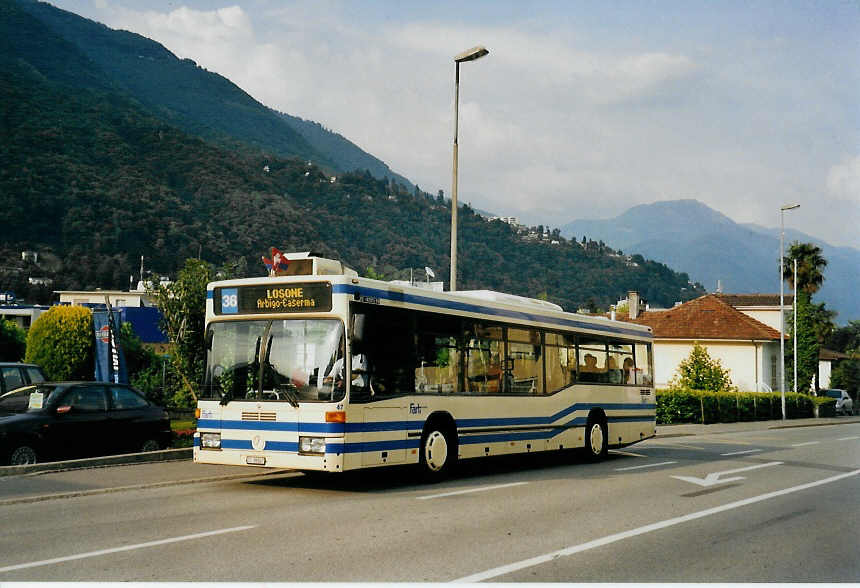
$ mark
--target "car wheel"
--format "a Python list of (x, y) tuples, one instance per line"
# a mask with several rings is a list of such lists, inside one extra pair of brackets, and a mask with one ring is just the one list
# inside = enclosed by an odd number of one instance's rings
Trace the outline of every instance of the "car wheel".
[(606, 421), (598, 415), (591, 414), (588, 419), (585, 434), (585, 443), (584, 452), (587, 459), (591, 461), (598, 461), (606, 457), (608, 450), (608, 429)]
[(142, 444), (141, 449), (142, 452), (148, 452), (157, 451), (161, 449), (161, 445), (157, 440), (153, 439), (148, 439)]
[(419, 461), (423, 478), (427, 481), (432, 482), (443, 480), (449, 475), (457, 460), (457, 450), (456, 437), (447, 428), (443, 428), (436, 425), (431, 425), (426, 428), (421, 438), (420, 455)]
[(21, 465), (36, 464), (38, 460), (38, 455), (34, 448), (28, 445), (18, 445), (10, 452), (9, 465)]

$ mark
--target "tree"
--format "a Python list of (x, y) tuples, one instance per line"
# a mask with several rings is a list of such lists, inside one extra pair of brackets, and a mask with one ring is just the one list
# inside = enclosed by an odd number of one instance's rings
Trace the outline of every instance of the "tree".
[[(797, 380), (798, 392), (804, 393), (808, 391), (809, 386), (813, 379), (817, 379), (818, 357), (820, 344), (817, 338), (815, 325), (816, 315), (816, 305), (811, 302), (811, 296), (808, 292), (800, 290), (796, 301), (797, 307), (797, 325), (793, 325), (793, 316), (789, 317), (789, 332), (792, 338), (797, 338), (797, 359), (793, 355), (794, 351), (793, 346), (789, 349), (787, 355), (786, 379), (791, 381), (795, 361), (797, 361)], [(817, 380), (814, 385), (817, 387)]]
[(55, 306), (38, 318), (31, 326), (27, 335), (27, 349), (25, 358), (27, 362), (40, 365), (48, 379), (57, 381), (68, 380), (92, 380), (94, 373), (94, 351), (92, 313), (88, 308), (77, 306)]
[(26, 332), (13, 322), (0, 318), (0, 361), (5, 361), (18, 362), (24, 357), (26, 349)]
[(692, 350), (687, 358), (681, 361), (671, 383), (671, 387), (682, 387), (695, 390), (714, 391), (727, 391), (733, 389), (729, 369), (723, 368), (720, 360), (711, 358), (706, 348), (697, 342), (695, 342)]
[(822, 256), (822, 250), (813, 244), (794, 242), (790, 245), (788, 255), (784, 258), (783, 269), (783, 278), (789, 282), (790, 286), (794, 288), (794, 274), (793, 261), (797, 259), (797, 286), (799, 291), (804, 291), (811, 295), (816, 293), (820, 288), (824, 279), (823, 271), (829, 262)]
[(852, 351), (860, 352), (860, 320), (855, 320), (849, 322), (846, 326), (835, 328), (825, 341), (823, 345), (829, 349), (851, 354)]
[(160, 284), (152, 291), (162, 316), (162, 328), (166, 333), (171, 344), (170, 364), (174, 372), (180, 379), (181, 385), (174, 395), (171, 405), (184, 408), (192, 406), (197, 400), (197, 393), (202, 382), (205, 359), (205, 349), (204, 340), (206, 289), (207, 283), (212, 280), (213, 270), (209, 264), (199, 259), (186, 259), (184, 267), (180, 271), (176, 281), (168, 284)]

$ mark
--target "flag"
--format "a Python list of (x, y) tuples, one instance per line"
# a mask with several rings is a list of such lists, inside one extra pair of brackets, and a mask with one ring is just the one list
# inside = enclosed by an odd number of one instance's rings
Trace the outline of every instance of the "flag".
[(262, 260), (264, 264), (269, 271), (270, 276), (280, 275), (284, 276), (289, 264), (289, 260), (276, 247), (271, 247), (270, 252), (271, 258), (267, 258), (266, 256), (262, 256)]
[(128, 383), (124, 356), (117, 340), (115, 322), (113, 312), (107, 311), (93, 311), (93, 323), (95, 340), (94, 367), (94, 381), (117, 383)]

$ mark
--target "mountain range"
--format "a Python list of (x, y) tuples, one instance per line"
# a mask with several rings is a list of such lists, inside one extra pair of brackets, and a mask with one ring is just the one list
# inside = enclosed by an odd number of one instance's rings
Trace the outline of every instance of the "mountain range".
[[(12, 290), (29, 301), (48, 301), (54, 289), (126, 288), (143, 255), (148, 269), (162, 275), (175, 274), (186, 258), (199, 256), (238, 277), (265, 274), (259, 257), (274, 245), (285, 251), (312, 251), (341, 260), (363, 273), (403, 279), (414, 268), (432, 267), (440, 280), (449, 281), (450, 201), (420, 191), (375, 158), (319, 124), (267, 109), (225, 78), (175, 56), (161, 45), (134, 33), (115, 30), (34, 0), (0, 0), (0, 279), (0, 290)], [(531, 237), (502, 222), (486, 220), (466, 205), (459, 215), (459, 285), (464, 289), (493, 289), (521, 295), (545, 297), (571, 310), (584, 306), (605, 308), (633, 288), (654, 303), (670, 305), (705, 293), (687, 274), (639, 256), (620, 256), (604, 244), (571, 242), (558, 235)], [(24, 249), (38, 252), (39, 263), (21, 259)], [(31, 283), (28, 276), (54, 280), (50, 288)]]
[[(590, 239), (601, 240), (626, 252), (634, 251), (650, 258), (660, 260), (676, 270), (682, 270), (712, 291), (719, 287), (726, 293), (773, 293), (779, 291), (779, 229), (771, 229), (752, 224), (740, 224), (696, 200), (686, 199), (634, 206), (615, 218), (599, 220), (576, 220), (562, 226), (562, 234), (569, 238), (586, 236)], [(860, 317), (860, 250), (848, 247), (835, 247), (819, 239), (793, 229), (786, 229), (784, 239), (786, 247), (793, 241), (813, 243), (821, 248), (828, 265), (824, 272), (825, 280), (821, 289), (816, 295), (817, 300), (826, 302), (828, 308), (838, 312), (837, 322), (843, 323)]]

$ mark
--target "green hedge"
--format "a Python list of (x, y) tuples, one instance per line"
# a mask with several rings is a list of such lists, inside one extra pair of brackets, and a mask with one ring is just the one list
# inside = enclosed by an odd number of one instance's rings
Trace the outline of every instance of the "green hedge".
[[(666, 389), (657, 391), (657, 403), (656, 414), (657, 424), (674, 424), (687, 423), (706, 424), (778, 419), (782, 418), (781, 397), (779, 393), (731, 392), (714, 392), (685, 389)], [(828, 413), (828, 405), (835, 403), (834, 399), (814, 397), (801, 394), (785, 393), (787, 418), (813, 418), (816, 412), (814, 406), (819, 406), (818, 412), (823, 416)]]

